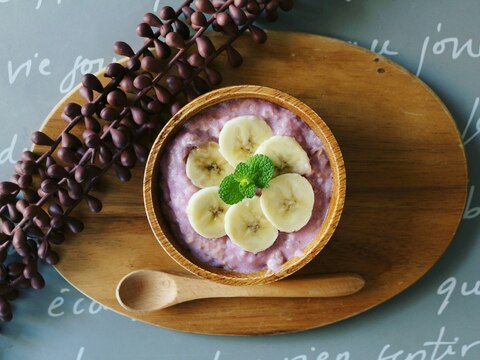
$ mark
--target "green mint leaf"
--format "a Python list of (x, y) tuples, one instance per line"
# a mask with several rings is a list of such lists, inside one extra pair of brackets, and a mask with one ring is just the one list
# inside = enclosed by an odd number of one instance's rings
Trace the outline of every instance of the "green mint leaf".
[(250, 158), (246, 163), (248, 167), (249, 172), (248, 176), (255, 185), (257, 187), (262, 188), (266, 188), (269, 186), (269, 182), (274, 174), (275, 168), (273, 162), (266, 155), (258, 154)]
[(253, 156), (245, 163), (239, 163), (232, 174), (225, 177), (222, 181), (219, 188), (219, 196), (226, 204), (233, 205), (241, 201), (245, 198), (253, 198), (256, 194), (256, 188), (267, 188), (275, 170), (273, 163), (267, 156), (259, 154)]
[(231, 205), (235, 204), (239, 202), (244, 199), (244, 194), (240, 190), (240, 186), (239, 182), (235, 179), (233, 175), (227, 175), (222, 181), (219, 188), (219, 195), (222, 200), (227, 204)]
[(246, 185), (240, 185), (239, 189), (243, 196), (244, 196), (247, 198), (253, 198), (256, 194), (256, 188), (258, 188), (254, 185), (256, 184), (250, 183)]
[(252, 179), (250, 174), (250, 170), (248, 165), (244, 163), (239, 163), (235, 169), (233, 176), (238, 183), (242, 186), (246, 186), (251, 183), (252, 183)]

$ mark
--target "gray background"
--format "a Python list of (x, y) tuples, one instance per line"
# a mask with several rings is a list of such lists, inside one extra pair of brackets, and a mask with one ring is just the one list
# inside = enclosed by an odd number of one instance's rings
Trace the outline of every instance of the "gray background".
[[(24, 292), (20, 300), (15, 301), (15, 317), (12, 323), (0, 326), (0, 359), (150, 359), (261, 360), (376, 359), (401, 360), (480, 359), (480, 280), (479, 255), (480, 209), (479, 168), (476, 164), (480, 143), (480, 106), (476, 106), (480, 95), (480, 1), (474, 0), (298, 0), (294, 11), (283, 15), (271, 28), (324, 34), (353, 42), (386, 55), (416, 73), (438, 93), (454, 116), (465, 141), (470, 164), (470, 202), (459, 230), (450, 248), (433, 270), (406, 292), (382, 305), (354, 318), (323, 328), (296, 334), (272, 337), (224, 337), (195, 335), (175, 332), (136, 322), (104, 309), (72, 288), (53, 269), (45, 269), (48, 285), (43, 291)], [(154, 10), (163, 0), (120, 1), (26, 0), (0, 0), (0, 179), (7, 179), (11, 172), (11, 163), (29, 143), (30, 133), (37, 129), (50, 110), (79, 79), (81, 72), (93, 72), (113, 60), (112, 43), (119, 39), (138, 45), (134, 30), (145, 12)], [(16, 69), (30, 59), (32, 64), (28, 76), (25, 67), (14, 77)], [(421, 58), (424, 66), (418, 73)]]

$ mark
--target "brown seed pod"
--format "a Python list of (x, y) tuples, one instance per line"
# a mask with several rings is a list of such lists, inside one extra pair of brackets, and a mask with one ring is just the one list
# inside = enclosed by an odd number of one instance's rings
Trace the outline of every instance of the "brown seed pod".
[(97, 213), (101, 211), (103, 206), (101, 201), (95, 197), (91, 196), (92, 195), (87, 195), (85, 198), (86, 201), (89, 208), (92, 212)]
[(141, 74), (134, 78), (133, 84), (137, 89), (142, 90), (151, 86), (152, 84), (152, 77), (146, 74)]
[(249, 30), (251, 34), (252, 38), (256, 43), (260, 44), (264, 43), (267, 39), (267, 36), (264, 30), (260, 29), (260, 28), (253, 25), (250, 25)]
[(32, 185), (33, 181), (33, 177), (30, 175), (23, 175), (18, 178), (17, 183), (18, 184), (20, 188), (24, 189), (28, 188)]
[(157, 56), (162, 59), (166, 59), (170, 57), (171, 53), (171, 48), (162, 41), (157, 39), (154, 40), (154, 45)]
[(175, 11), (172, 7), (168, 6), (165, 6), (161, 8), (159, 14), (161, 19), (166, 20), (170, 20), (174, 19), (176, 15)]
[(137, 157), (140, 162), (144, 162), (147, 160), (149, 152), (149, 149), (141, 144), (136, 143), (135, 142), (133, 146), (134, 150), (134, 151)]
[(111, 78), (117, 78), (123, 76), (125, 72), (125, 70), (124, 66), (118, 63), (111, 63), (106, 67), (105, 72), (105, 76)]
[(133, 121), (138, 125), (142, 125), (146, 123), (148, 119), (148, 117), (144, 110), (138, 107), (132, 106), (130, 109)]
[(62, 147), (63, 147), (71, 149), (77, 149), (83, 146), (82, 142), (74, 135), (73, 135), (69, 133), (65, 132), (61, 135), (62, 143), (61, 141)]
[(0, 183), (0, 194), (11, 194), (18, 191), (19, 190), (19, 186), (16, 184), (12, 182), (5, 181)]
[(99, 122), (95, 118), (91, 117), (85, 117), (84, 119), (85, 127), (89, 130), (91, 130), (95, 132), (99, 132), (101, 128)]
[(183, 22), (182, 21), (177, 19), (177, 20), (174, 21), (176, 32), (182, 36), (184, 40), (188, 40), (190, 36), (190, 30), (188, 26)]
[(254, 15), (258, 15), (260, 12), (260, 8), (259, 4), (255, 1), (251, 0), (248, 0), (246, 6), (246, 11), (251, 14)]
[(154, 88), (156, 96), (160, 103), (166, 104), (170, 102), (171, 96), (170, 92), (167, 89), (160, 85), (158, 85), (154, 87)]
[(72, 178), (68, 178), (67, 180), (68, 196), (74, 200), (78, 200), (82, 198), (83, 196), (83, 189), (81, 185), (73, 179)]
[(207, 21), (205, 15), (204, 16), (203, 12), (197, 11), (198, 12), (194, 12), (191, 16), (191, 22), (194, 27), (195, 28), (197, 29), (208, 26)]
[(182, 78), (186, 80), (188, 80), (192, 75), (192, 70), (190, 65), (185, 61), (179, 61), (176, 63), (178, 75)]
[(178, 76), (172, 75), (170, 75), (166, 77), (166, 83), (171, 92), (175, 93), (179, 91), (183, 86), (183, 82)]
[(101, 144), (99, 147), (99, 159), (102, 164), (106, 164), (110, 162), (112, 160), (113, 156), (112, 152), (111, 151), (108, 146)]
[(113, 128), (109, 130), (112, 138), (113, 145), (117, 148), (120, 149), (124, 148), (127, 144), (128, 142), (128, 138), (125, 134), (125, 133), (117, 129)]
[(199, 53), (195, 52), (196, 53), (192, 53), (188, 58), (187, 61), (191, 66), (196, 67), (202, 67), (205, 65), (205, 61), (204, 59)]
[(73, 119), (78, 116), (81, 115), (81, 106), (78, 104), (74, 103), (70, 103), (66, 105), (63, 111), (63, 113), (71, 119)]
[(96, 110), (96, 106), (95, 103), (91, 102), (84, 104), (81, 109), (81, 115), (85, 117), (89, 117), (95, 114)]
[(94, 96), (93, 91), (82, 86), (79, 91), (80, 96), (85, 100), (90, 102), (91, 101), (93, 100)]
[(198, 51), (199, 54), (204, 58), (206, 58), (214, 54), (216, 50), (215, 47), (212, 42), (208, 37), (204, 36), (201, 36), (196, 39), (196, 43)]
[(82, 81), (83, 86), (87, 88), (88, 89), (93, 90), (98, 92), (102, 92), (103, 91), (103, 87), (101, 83), (95, 75), (88, 73), (83, 76)]
[(211, 2), (208, 0), (195, 0), (194, 4), (196, 8), (200, 11), (208, 14), (212, 14), (215, 13), (215, 9)]
[(157, 59), (153, 56), (146, 56), (142, 58), (141, 63), (141, 67), (146, 71), (157, 74), (158, 73), (162, 72), (163, 68), (162, 63)]
[(111, 106), (118, 107), (123, 107), (127, 105), (127, 98), (125, 93), (119, 89), (116, 89), (108, 93), (107, 97), (107, 101)]
[(128, 182), (131, 178), (131, 173), (129, 169), (123, 166), (118, 164), (114, 164), (114, 169), (116, 174), (118, 178), (121, 182)]
[(146, 13), (143, 18), (143, 21), (149, 25), (153, 27), (159, 27), (163, 24), (162, 22), (155, 14), (151, 13)]
[(293, 8), (294, 2), (293, 0), (280, 0), (279, 5), (280, 8), (284, 11), (289, 11)]
[(84, 226), (83, 222), (78, 219), (77, 219), (73, 217), (69, 216), (65, 218), (65, 222), (68, 228), (72, 233), (76, 234), (82, 232), (84, 228)]
[[(62, 232), (56, 231), (51, 231), (46, 235), (45, 240), (49, 242), (50, 243), (58, 245), (64, 242), (65, 238), (65, 237)], [(48, 254), (47, 252), (44, 257), (41, 258), (44, 259)]]
[(238, 67), (243, 63), (243, 59), (240, 53), (235, 49), (231, 46), (228, 46), (226, 50), (228, 59), (229, 62), (232, 67)]
[(41, 274), (40, 274), (37, 272), (36, 274), (32, 276), (31, 281), (30, 283), (32, 288), (36, 290), (41, 289), (45, 286), (45, 281)]
[(107, 121), (113, 121), (119, 118), (119, 113), (115, 108), (108, 106), (106, 106), (101, 110), (100, 115), (101, 118)]
[(222, 78), (221, 74), (217, 71), (211, 68), (205, 68), (205, 71), (207, 79), (210, 83), (212, 85), (217, 85), (221, 83), (222, 82)]
[(130, 58), (127, 63), (127, 69), (133, 72), (137, 71), (140, 67), (140, 61), (138, 57), (134, 56)]
[(59, 188), (56, 193), (60, 204), (65, 207), (68, 207), (74, 204), (75, 201), (71, 198), (66, 190), (62, 188)]
[[(9, 218), (13, 221), (11, 222), (17, 223), (21, 221), (22, 219), (22, 213), (19, 212), (16, 208), (14, 203), (12, 202), (7, 204), (7, 209)], [(1, 244), (1, 240), (0, 242)]]
[(32, 189), (30, 189), (24, 188), (26, 189), (22, 189), (20, 193), (21, 193), (25, 200), (30, 203), (34, 203), (38, 201), (39, 199), (39, 197), (36, 191)]
[(32, 134), (32, 142), (37, 145), (51, 146), (54, 142), (49, 136), (44, 133), (40, 131), (37, 131)]
[(146, 23), (141, 23), (137, 26), (136, 31), (136, 32), (138, 36), (150, 39), (154, 37), (155, 36), (153, 30), (152, 32), (152, 28)]
[(170, 110), (172, 116), (176, 114), (183, 106), (182, 102), (178, 101), (176, 101), (171, 105)]
[(72, 149), (66, 147), (62, 147), (58, 150), (57, 154), (60, 159), (64, 162), (68, 164), (73, 164), (77, 162), (78, 161), (78, 157)]
[(155, 99), (150, 100), (147, 105), (147, 110), (152, 113), (157, 114), (161, 112), (163, 110), (163, 106), (161, 102)]
[(224, 27), (231, 23), (232, 21), (232, 20), (229, 14), (224, 12), (221, 12), (223, 13), (219, 13), (216, 17), (216, 20), (218, 24), (219, 25), (223, 27)]
[(174, 32), (170, 32), (166, 35), (165, 39), (167, 45), (178, 49), (184, 49), (185, 47), (185, 41), (183, 37), (178, 33)]
[(134, 52), (132, 48), (126, 43), (121, 41), (116, 41), (118, 42), (115, 42), (113, 49), (116, 54), (124, 56), (130, 57), (134, 55)]
[(245, 13), (241, 8), (234, 5), (230, 5), (229, 7), (229, 11), (232, 18), (235, 23), (235, 24), (240, 26), (245, 24), (247, 21), (247, 17)]
[(56, 251), (50, 250), (47, 255), (46, 254), (45, 260), (48, 264), (53, 265), (57, 264), (59, 260), (59, 257)]

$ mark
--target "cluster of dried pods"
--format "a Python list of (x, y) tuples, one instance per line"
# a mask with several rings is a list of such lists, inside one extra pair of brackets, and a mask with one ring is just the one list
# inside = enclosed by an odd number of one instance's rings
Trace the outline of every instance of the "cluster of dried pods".
[[(62, 244), (67, 232), (78, 233), (84, 229), (83, 222), (70, 214), (84, 200), (92, 212), (101, 212), (102, 202), (91, 193), (104, 174), (112, 167), (120, 181), (128, 181), (131, 176), (130, 170), (138, 162), (144, 162), (148, 156), (150, 140), (161, 128), (170, 115), (176, 113), (184, 104), (222, 82), (222, 75), (212, 67), (212, 62), (221, 52), (226, 52), (228, 61), (234, 68), (241, 65), (242, 57), (232, 45), (241, 34), (248, 31), (256, 44), (266, 42), (266, 33), (252, 23), (262, 15), (272, 22), (277, 18), (279, 9), (287, 11), (293, 7), (293, 0), (191, 0), (185, 2), (176, 10), (168, 6), (162, 8), (158, 15), (147, 12), (135, 31), (144, 41), (144, 46), (136, 53), (124, 42), (115, 42), (114, 51), (118, 54), (130, 58), (125, 66), (115, 63), (108, 65), (105, 72), (107, 82), (104, 86), (97, 77), (91, 74), (84, 75), (80, 92), (86, 102), (82, 105), (71, 103), (64, 108), (62, 115), (67, 124), (59, 136), (54, 139), (39, 131), (32, 135), (32, 143), (46, 148), (43, 152), (36, 154), (26, 150), (15, 166), (15, 173), (9, 181), (0, 183), (0, 322), (12, 320), (11, 301), (17, 297), (19, 288), (41, 289), (46, 284), (38, 269), (39, 259), (49, 264), (56, 264), (60, 258), (51, 246)], [(216, 47), (205, 32), (210, 28), (225, 35), (222, 45)]]

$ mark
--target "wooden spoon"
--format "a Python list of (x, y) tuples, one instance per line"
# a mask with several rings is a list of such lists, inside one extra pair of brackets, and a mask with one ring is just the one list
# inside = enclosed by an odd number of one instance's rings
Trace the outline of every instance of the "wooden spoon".
[(229, 297), (332, 297), (351, 295), (362, 289), (365, 283), (364, 279), (360, 276), (355, 274), (337, 274), (313, 275), (287, 279), (265, 285), (247, 286), (231, 286), (220, 284), (206, 280), (146, 269), (132, 272), (128, 274), (119, 282), (116, 292), (116, 296), (121, 306), (130, 311), (144, 313), (156, 311), (177, 304), (197, 299)]

